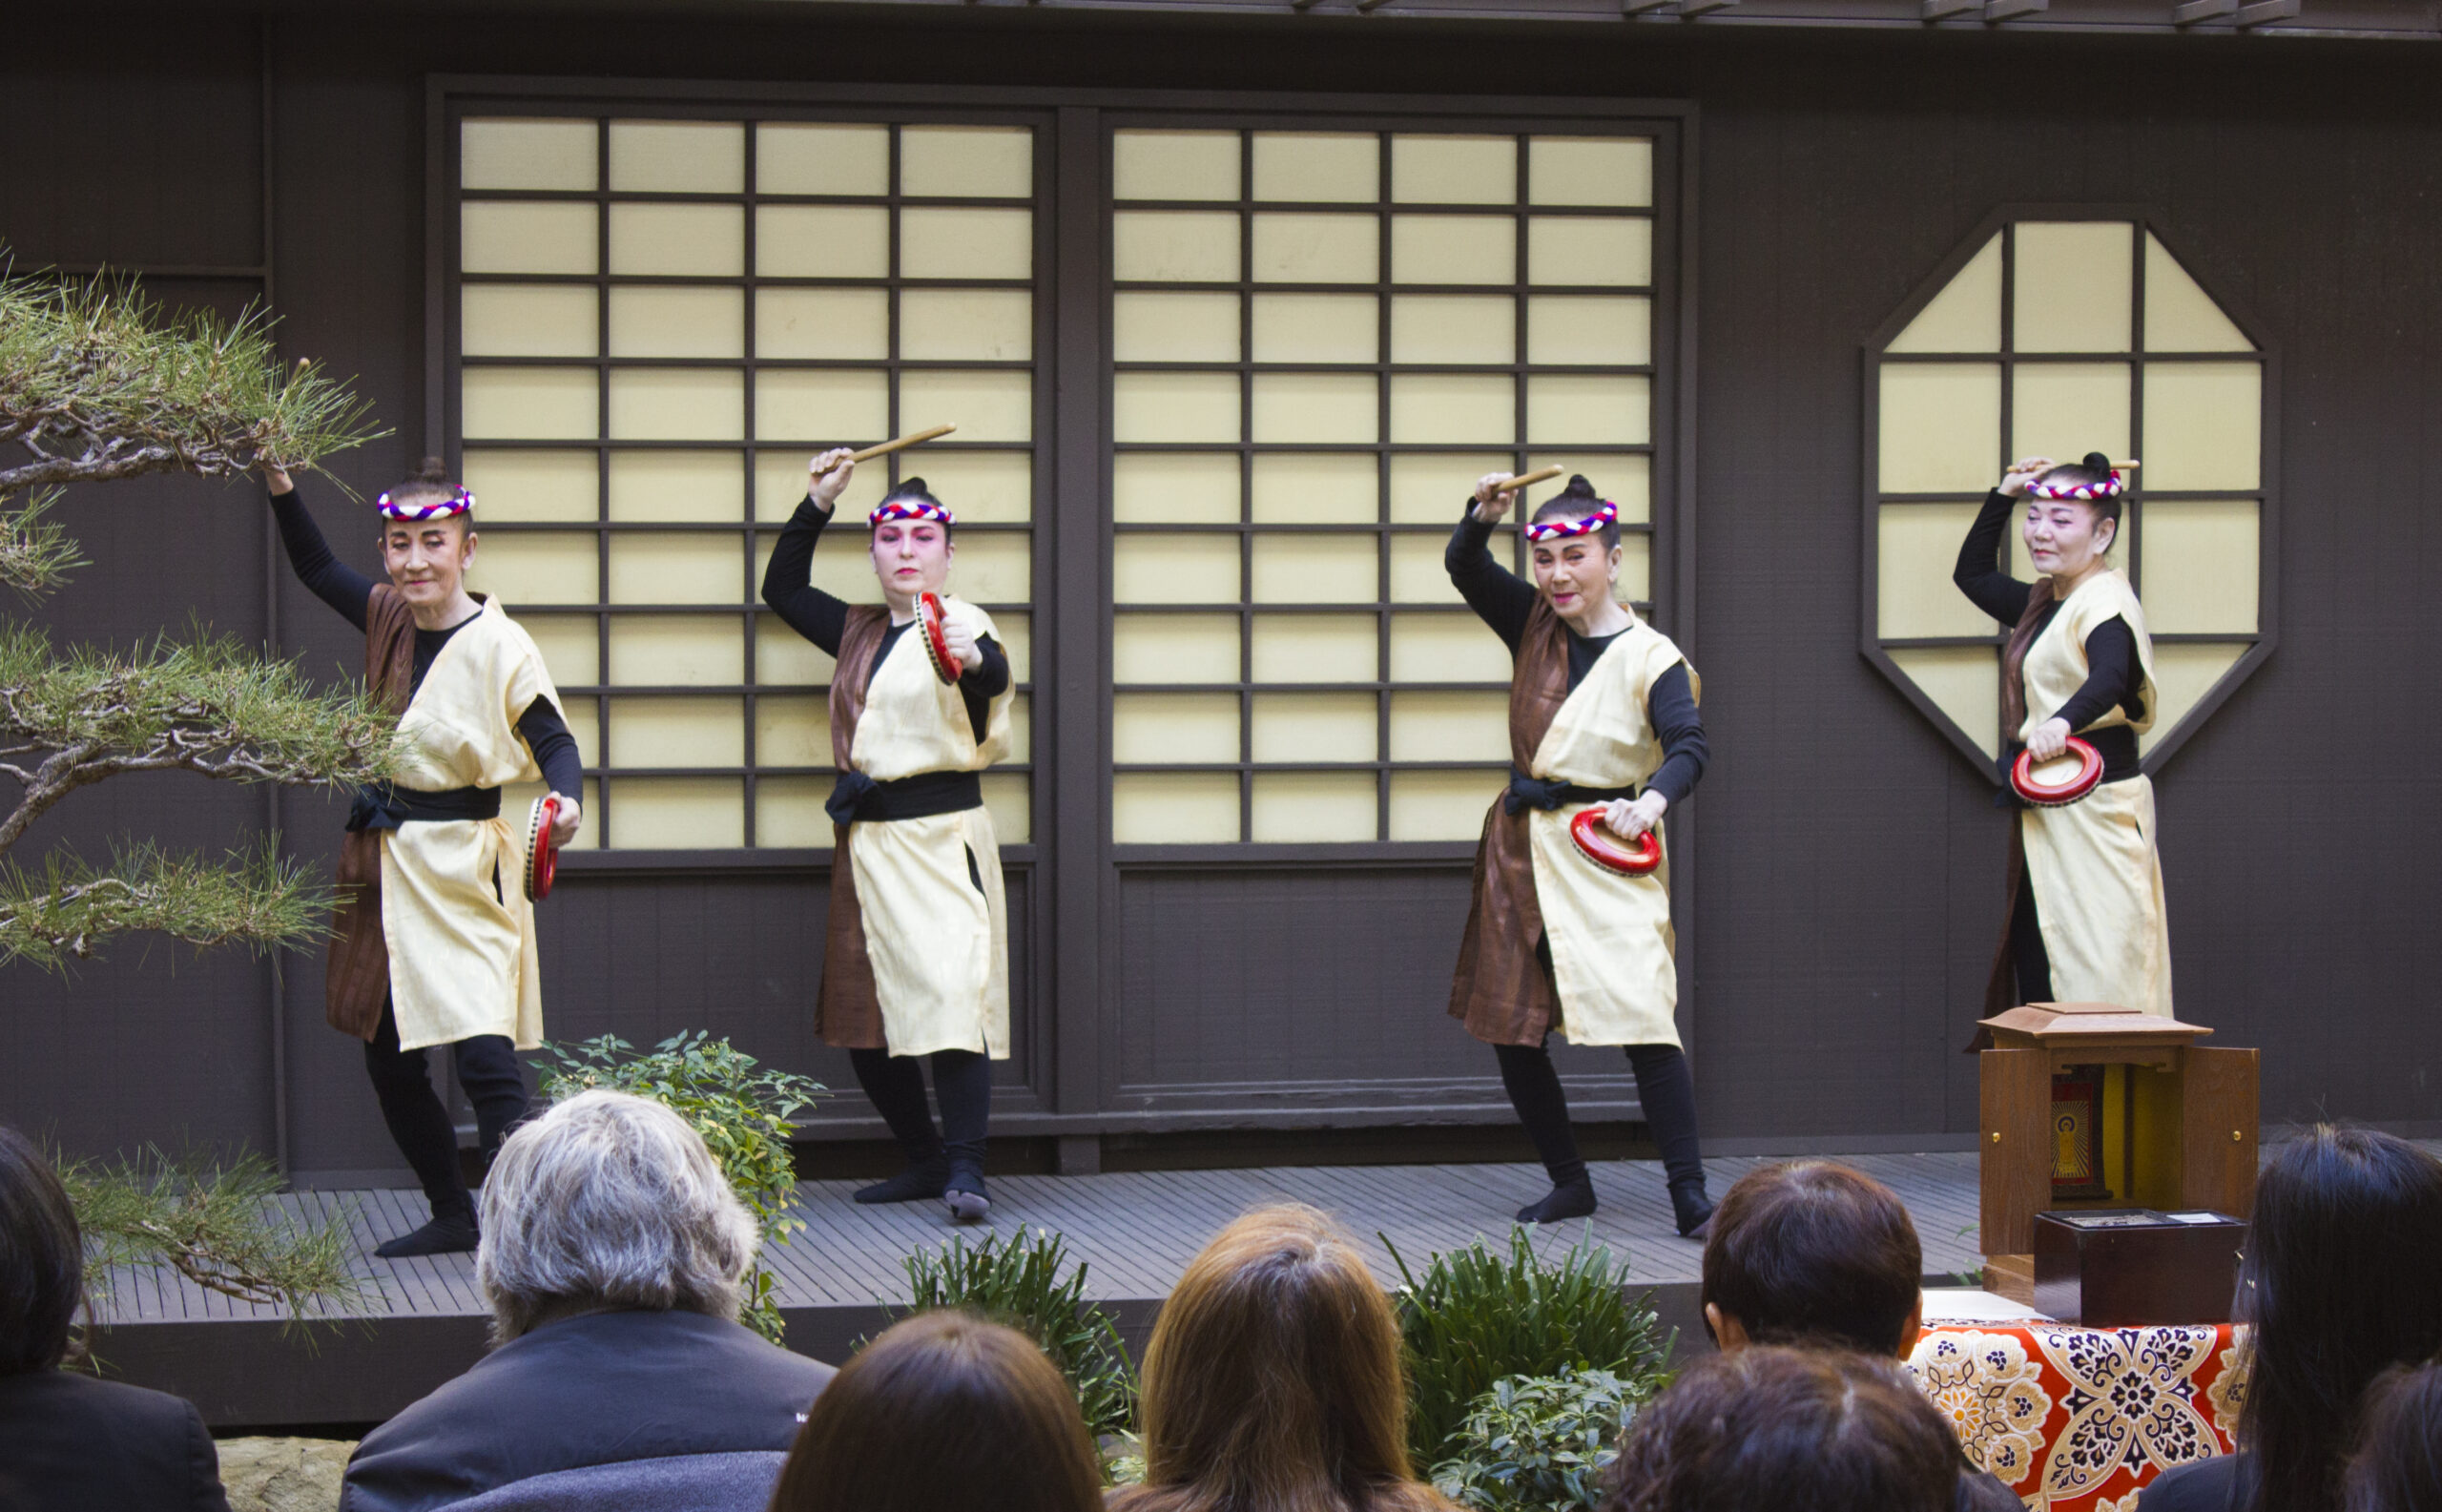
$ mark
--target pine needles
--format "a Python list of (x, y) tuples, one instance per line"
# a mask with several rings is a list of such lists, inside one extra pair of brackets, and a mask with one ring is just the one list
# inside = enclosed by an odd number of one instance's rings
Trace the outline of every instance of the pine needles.
[(270, 838), (251, 850), (232, 851), (224, 860), (166, 852), (149, 842), (124, 845), (103, 868), (63, 852), (53, 852), (36, 873), (0, 860), (0, 963), (20, 960), (52, 971), (97, 955), (102, 942), (114, 935), (137, 931), (158, 933), (199, 947), (238, 943), (259, 951), (321, 937), (332, 897), (300, 863), (282, 858)]
[(316, 1315), (362, 1313), (370, 1303), (362, 1280), (353, 1269), (352, 1211), (343, 1210), (312, 1221), (282, 1211), (275, 1200), (283, 1184), (269, 1163), (252, 1154), (223, 1165), (208, 1152), (193, 1151), (175, 1157), (150, 1146), (133, 1161), (63, 1163), (59, 1170), (87, 1242), (86, 1288), (90, 1299), (106, 1298), (113, 1269), (164, 1262), (198, 1286), (243, 1302), (279, 1307), (300, 1323)]

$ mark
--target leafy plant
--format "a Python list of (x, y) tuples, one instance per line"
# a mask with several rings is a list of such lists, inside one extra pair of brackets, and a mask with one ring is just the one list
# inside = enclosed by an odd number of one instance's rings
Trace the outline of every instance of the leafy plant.
[(1063, 1278), (1061, 1272), (1067, 1259), (1065, 1241), (1058, 1233), (1032, 1233), (1023, 1225), (1008, 1238), (994, 1235), (970, 1248), (962, 1235), (936, 1250), (912, 1252), (904, 1261), (913, 1301), (904, 1316), (947, 1308), (965, 1308), (1025, 1333), (1043, 1348), (1075, 1390), (1088, 1429), (1098, 1436), (1125, 1434), (1132, 1425), (1137, 1391), (1133, 1365), (1111, 1316), (1085, 1297), (1088, 1266), (1081, 1261)]
[[(700, 1030), (671, 1037), (645, 1054), (615, 1035), (599, 1036), (570, 1047), (547, 1043), (543, 1050), (554, 1063), (541, 1067), (541, 1092), (554, 1102), (598, 1087), (651, 1098), (677, 1111), (702, 1136), (734, 1190), (756, 1218), (766, 1242), (783, 1244), (805, 1224), (791, 1213), (797, 1182), (790, 1146), (794, 1114), (827, 1093), (825, 1087), (800, 1075), (759, 1067), (755, 1059)], [(750, 1277), (741, 1320), (776, 1345), (784, 1338), (776, 1275), (759, 1263)]]
[(1431, 1479), (1445, 1497), (1481, 1512), (1575, 1512), (1597, 1507), (1602, 1497), (1601, 1473), (1617, 1456), (1620, 1437), (1638, 1406), (1657, 1386), (1653, 1377), (1626, 1379), (1608, 1370), (1569, 1368), (1550, 1377), (1506, 1377), (1475, 1400), (1443, 1451), (1450, 1457), (1435, 1466)]
[(1404, 1281), (1397, 1295), (1411, 1387), (1410, 1449), (1418, 1463), (1433, 1463), (1480, 1398), (1506, 1377), (1550, 1377), (1569, 1369), (1615, 1372), (1641, 1399), (1667, 1379), (1664, 1366), (1677, 1335), (1661, 1336), (1649, 1292), (1631, 1301), (1625, 1289), (1626, 1267), (1606, 1249), (1581, 1239), (1550, 1264), (1537, 1255), (1525, 1228), (1515, 1227), (1505, 1253), (1479, 1241), (1458, 1252), (1433, 1254), (1420, 1280), (1384, 1236)]

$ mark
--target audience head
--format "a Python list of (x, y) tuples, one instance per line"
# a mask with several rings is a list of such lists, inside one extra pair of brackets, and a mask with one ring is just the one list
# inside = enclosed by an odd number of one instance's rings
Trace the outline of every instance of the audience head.
[(1319, 1212), (1300, 1205), (1255, 1209), (1227, 1227), (1196, 1256), (1162, 1308), (1144, 1362), (1141, 1407), (1147, 1475), (1143, 1487), (1121, 1493), (1113, 1506), (1176, 1512), (1226, 1509), (1370, 1509), (1444, 1506), (1429, 1488), (1413, 1481), (1405, 1445), (1407, 1401), (1398, 1327), (1385, 1295), (1351, 1242)]
[(2366, 1398), (2359, 1445), (2346, 1474), (2347, 1512), (2427, 1512), (2442, 1505), (2442, 1363), (2430, 1363), (2414, 1370), (2393, 1370), (2378, 1380)]
[(1722, 1198), (1711, 1221), (1702, 1263), (1701, 1297), (1707, 1324), (1725, 1351), (1754, 1343), (1814, 1342), (1903, 1358), (1913, 1347), (1920, 1320), (1922, 1247), (1905, 1208), (1887, 1187), (1851, 1169), (1826, 1161), (1808, 1160), (1760, 1168), (1740, 1178)]
[(759, 1231), (695, 1130), (657, 1102), (623, 1093), (593, 1089), (558, 1104), (507, 1138), (484, 1186), (477, 1277), (495, 1317), (495, 1336), (505, 1342), (556, 1318), (607, 1310), (691, 1311), (735, 1319), (759, 1242)]
[(2338, 1506), (2341, 1464), (2366, 1388), (2389, 1367), (2424, 1361), (2442, 1352), (2442, 1288), (2433, 1284), (2434, 1256), (2442, 1252), (2442, 1161), (2406, 1141), (2377, 1131), (2319, 1126), (2277, 1149), (2261, 1173), (2241, 1274), (2237, 1313), (2251, 1328), (2252, 1367), (2238, 1439), (2254, 1457), (2255, 1508), (2321, 1512)]
[(83, 1302), (83, 1249), (79, 1227), (67, 1192), (41, 1150), (13, 1130), (0, 1126), (0, 1377), (55, 1369), (71, 1355), (72, 1322)]
[(912, 1317), (890, 1328), (857, 1355), (815, 1401), (776, 1487), (770, 1512), (934, 1512), (954, 1506), (983, 1512), (1100, 1512), (1102, 1480), (1097, 1453), (1067, 1381), (1031, 1340), (1014, 1330), (956, 1311)]
[(1901, 1365), (1855, 1352), (1760, 1346), (1700, 1358), (1632, 1419), (1610, 1475), (1603, 1512), (1752, 1512), (1756, 1509), (1803, 1505), (1811, 1512), (1952, 1512), (1962, 1462), (1955, 1432)]

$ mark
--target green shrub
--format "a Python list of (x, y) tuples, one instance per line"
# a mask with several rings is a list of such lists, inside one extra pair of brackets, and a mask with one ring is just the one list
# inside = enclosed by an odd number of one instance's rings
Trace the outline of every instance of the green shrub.
[(1505, 1253), (1480, 1240), (1459, 1252), (1434, 1254), (1419, 1280), (1385, 1238), (1404, 1281), (1397, 1295), (1411, 1387), (1410, 1441), (1417, 1463), (1433, 1464), (1480, 1398), (1507, 1377), (1551, 1377), (1569, 1369), (1615, 1372), (1638, 1400), (1667, 1380), (1664, 1367), (1676, 1335), (1661, 1336), (1649, 1292), (1631, 1301), (1625, 1290), (1626, 1265), (1605, 1249), (1581, 1240), (1549, 1264), (1537, 1255), (1526, 1229), (1513, 1228)]
[[(572, 1049), (548, 1043), (542, 1048), (556, 1064), (541, 1067), (542, 1096), (557, 1102), (596, 1087), (651, 1098), (673, 1109), (702, 1136), (734, 1190), (759, 1223), (765, 1242), (784, 1244), (804, 1223), (790, 1214), (797, 1182), (789, 1140), (796, 1127), (789, 1119), (827, 1090), (803, 1076), (757, 1067), (755, 1059), (701, 1030), (673, 1036), (641, 1055), (628, 1042), (609, 1034), (583, 1042)], [(759, 1263), (749, 1278), (741, 1320), (776, 1345), (783, 1339), (776, 1274)]]
[(1056, 1233), (1030, 1233), (1023, 1224), (1010, 1237), (991, 1236), (971, 1247), (960, 1236), (936, 1250), (912, 1252), (903, 1262), (913, 1296), (907, 1315), (947, 1308), (965, 1308), (1024, 1332), (1041, 1345), (1076, 1392), (1088, 1429), (1098, 1437), (1127, 1433), (1132, 1425), (1137, 1392), (1134, 1368), (1111, 1316), (1085, 1298), (1087, 1265), (1079, 1262), (1064, 1280), (1060, 1273), (1067, 1258), (1064, 1239)]
[(1476, 1399), (1442, 1452), (1450, 1457), (1433, 1468), (1432, 1480), (1445, 1497), (1480, 1512), (1575, 1512), (1597, 1507), (1601, 1498), (1601, 1473), (1616, 1457), (1623, 1429), (1655, 1384), (1651, 1377), (1624, 1378), (1609, 1370), (1570, 1368), (1549, 1377), (1507, 1377)]

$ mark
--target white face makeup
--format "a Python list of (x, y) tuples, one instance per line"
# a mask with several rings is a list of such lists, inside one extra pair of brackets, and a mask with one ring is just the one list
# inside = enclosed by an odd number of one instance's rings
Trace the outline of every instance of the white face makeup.
[(2116, 537), (2118, 525), (2089, 502), (2071, 499), (2043, 499), (2031, 493), (2025, 498), (2020, 532), (2036, 570), (2044, 575), (2079, 579), (2101, 563)]
[(1561, 537), (1532, 544), (1530, 557), (1535, 585), (1562, 620), (1577, 624), (1611, 602), (1622, 556), (1619, 548), (1604, 548), (1601, 531), (1579, 536)]
[(873, 527), (870, 550), (873, 565), (886, 600), (895, 613), (910, 613), (920, 593), (941, 593), (946, 582), (955, 549), (943, 525), (930, 520), (894, 520)]

